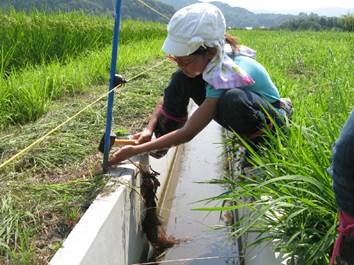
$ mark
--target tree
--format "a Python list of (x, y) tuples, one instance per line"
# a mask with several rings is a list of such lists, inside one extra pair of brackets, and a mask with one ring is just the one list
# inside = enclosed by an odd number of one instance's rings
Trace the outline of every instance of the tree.
[(354, 15), (352, 14), (349, 14), (342, 16), (340, 20), (343, 27), (346, 31), (350, 31), (353, 32), (354, 30)]
[(317, 31), (321, 30), (321, 25), (317, 22), (316, 21), (311, 19), (306, 19), (308, 20), (303, 20), (299, 25), (298, 29), (301, 30), (310, 30)]

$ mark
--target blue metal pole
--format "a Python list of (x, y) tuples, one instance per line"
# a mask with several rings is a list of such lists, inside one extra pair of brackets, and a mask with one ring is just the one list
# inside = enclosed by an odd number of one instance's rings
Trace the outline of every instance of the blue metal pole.
[(112, 112), (114, 97), (114, 91), (112, 90), (114, 87), (114, 77), (116, 70), (118, 50), (119, 35), (120, 27), (121, 0), (116, 0), (115, 11), (114, 35), (113, 37), (112, 52), (110, 74), (109, 91), (111, 91), (108, 96), (107, 103), (108, 101), (107, 108), (106, 122), (105, 139), (104, 149), (103, 168), (105, 172), (108, 168), (109, 149), (110, 145), (110, 137), (112, 126)]

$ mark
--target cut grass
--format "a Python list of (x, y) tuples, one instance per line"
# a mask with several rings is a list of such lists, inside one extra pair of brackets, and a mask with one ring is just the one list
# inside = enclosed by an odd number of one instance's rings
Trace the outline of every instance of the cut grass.
[[(95, 106), (87, 111), (18, 160), (1, 171), (0, 178), (3, 183), (0, 188), (0, 228), (0, 251), (1, 255), (0, 263), (9, 264), (46, 264), (75, 224), (105, 184), (105, 180), (97, 171), (102, 159), (97, 150), (98, 144), (104, 129), (106, 100), (102, 100)], [(114, 109), (114, 130), (118, 129), (132, 133), (139, 131), (146, 125), (150, 114), (154, 108), (174, 68), (171, 64), (166, 63), (128, 84), (121, 91), (116, 94)], [(2, 155), (2, 161), (29, 144), (62, 121), (66, 117), (70, 116), (102, 94), (107, 91), (108, 87), (92, 87), (85, 93), (79, 94), (62, 100), (54, 101), (47, 114), (35, 122), (19, 127), (12, 126), (0, 134)], [(129, 68), (126, 79), (145, 69), (139, 67)], [(146, 67), (154, 65), (151, 61)]]

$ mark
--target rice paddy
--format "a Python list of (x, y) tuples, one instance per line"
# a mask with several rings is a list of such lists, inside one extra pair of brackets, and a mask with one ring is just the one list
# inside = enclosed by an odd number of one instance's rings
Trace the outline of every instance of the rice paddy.
[[(283, 97), (291, 97), (295, 110), (292, 124), (285, 132), (281, 130), (266, 143), (261, 154), (253, 153), (252, 159), (255, 169), (261, 170), (262, 174), (238, 181), (226, 175), (224, 180), (230, 187), (230, 192), (219, 198), (238, 202), (240, 196), (252, 197), (253, 201), (248, 207), (259, 210), (249, 217), (256, 221), (253, 226), (243, 226), (237, 223), (236, 233), (241, 234), (251, 230), (263, 231), (265, 237), (276, 240), (278, 249), (292, 257), (300, 257), (300, 264), (323, 264), (327, 262), (336, 231), (336, 207), (331, 186), (331, 179), (326, 170), (330, 163), (331, 148), (346, 118), (353, 107), (354, 89), (353, 63), (354, 59), (354, 34), (345, 32), (319, 32), (245, 31), (240, 30), (229, 32), (239, 37), (241, 43), (257, 50), (257, 58), (268, 70)], [(113, 22), (111, 18), (98, 18), (81, 14), (56, 14), (52, 15), (12, 13), (0, 15), (0, 139), (1, 163), (22, 149), (107, 91)], [(105, 101), (103, 100), (20, 158), (0, 171), (0, 264), (45, 264), (60, 246), (62, 241), (104, 185), (105, 180), (97, 170), (101, 157), (97, 152), (97, 145), (104, 127)], [(144, 127), (174, 68), (171, 64), (164, 64), (160, 68), (146, 74), (125, 87), (116, 97), (114, 113), (114, 128), (136, 133)], [(155, 23), (124, 21), (121, 30), (118, 69), (127, 77), (131, 77), (164, 58), (160, 50), (165, 34), (165, 25)], [(235, 151), (234, 142), (228, 139), (225, 144)]]

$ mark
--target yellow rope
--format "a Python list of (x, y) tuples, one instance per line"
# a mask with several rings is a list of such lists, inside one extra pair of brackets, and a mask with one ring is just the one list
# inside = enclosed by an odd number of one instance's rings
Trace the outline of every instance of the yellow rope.
[(136, 0), (154, 12), (158, 14), (164, 18), (168, 21), (171, 19), (167, 16), (163, 14), (149, 5), (145, 3), (145, 2), (141, 0)]
[[(75, 118), (83, 112), (92, 106), (105, 97), (110, 93), (117, 88), (121, 87), (121, 85), (116, 87), (115, 87), (102, 95), (94, 101), (78, 112), (63, 122), (53, 129), (51, 130), (40, 138), (35, 141), (31, 144), (7, 160), (0, 165), (0, 169), (4, 167), (28, 151), (36, 145), (40, 143), (50, 135), (56, 131)], [(127, 82), (129, 82), (133, 80), (147, 72), (161, 65), (166, 62), (166, 58), (164, 60), (160, 62), (148, 69), (134, 76), (127, 80)]]
[(151, 71), (152, 69), (156, 68), (161, 65), (168, 61), (168, 59), (164, 59), (158, 63), (150, 68), (134, 76), (129, 79), (125, 80), (128, 82), (129, 82), (146, 73), (147, 72)]

